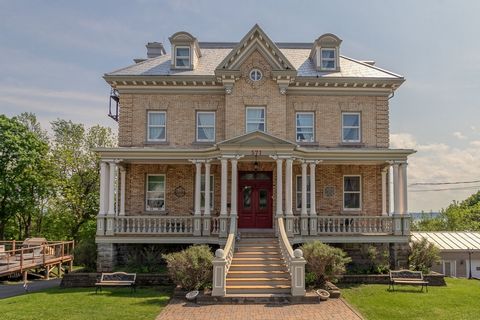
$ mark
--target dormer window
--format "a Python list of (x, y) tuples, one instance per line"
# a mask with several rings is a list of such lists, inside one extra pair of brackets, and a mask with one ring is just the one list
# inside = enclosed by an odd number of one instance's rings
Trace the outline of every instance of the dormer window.
[(190, 68), (190, 47), (184, 46), (177, 46), (175, 49), (175, 67), (178, 68)]
[(336, 70), (336, 49), (334, 48), (322, 48), (321, 51), (321, 69), (326, 70)]

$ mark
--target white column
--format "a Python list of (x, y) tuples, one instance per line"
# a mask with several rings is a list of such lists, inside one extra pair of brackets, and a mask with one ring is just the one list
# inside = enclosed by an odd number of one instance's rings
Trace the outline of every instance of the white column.
[(119, 214), (120, 216), (124, 216), (125, 214), (125, 188), (126, 174), (126, 170), (124, 166), (120, 167), (120, 207)]
[(382, 196), (382, 214), (383, 216), (387, 216), (388, 215), (387, 206), (387, 182), (387, 174), (389, 167), (390, 166), (388, 166), (381, 170)]
[(400, 214), (401, 209), (400, 204), (400, 194), (399, 175), (399, 164), (395, 163), (394, 165), (393, 163), (393, 174), (394, 202), (394, 214)]
[(316, 179), (316, 162), (312, 162), (309, 164), (310, 168), (310, 216), (315, 216), (317, 215), (316, 210), (316, 191), (315, 187)]
[(223, 158), (219, 161), (221, 161), (221, 206), (220, 215), (225, 216), (227, 215), (227, 182), (228, 176), (227, 178), (228, 172), (228, 164), (227, 159)]
[(211, 165), (208, 160), (205, 164), (205, 203), (204, 216), (210, 216), (210, 167)]
[(301, 214), (302, 216), (306, 216), (308, 214), (307, 209), (307, 164), (304, 160), (301, 164), (302, 183), (301, 186), (301, 202), (302, 200), (301, 209)]
[(194, 207), (195, 205), (194, 211), (194, 215), (196, 216), (200, 216), (201, 214), (201, 208), (200, 210), (201, 204), (201, 171), (202, 163), (197, 161), (196, 163), (195, 161), (196, 171), (195, 180), (195, 184)]
[(286, 159), (285, 188), (285, 214), (288, 215), (293, 215), (292, 204), (292, 169), (293, 159), (289, 158), (287, 159)]
[(113, 161), (109, 163), (110, 168), (109, 177), (109, 181), (108, 206), (108, 210), (107, 215), (115, 215), (115, 183), (116, 171), (117, 167), (115, 163)]
[(102, 161), (100, 163), (100, 177), (99, 198), (99, 210), (98, 215), (105, 215), (108, 209), (108, 205), (106, 203), (108, 200), (106, 190), (108, 164), (106, 162)]
[(283, 215), (283, 192), (282, 190), (283, 178), (282, 174), (283, 160), (278, 158), (276, 160), (277, 167), (276, 170), (277, 177), (276, 175), (276, 214), (277, 218)]
[(232, 167), (231, 188), (231, 204), (230, 215), (237, 215), (237, 190), (238, 186), (237, 179), (237, 164), (238, 160), (236, 158), (231, 160)]
[(406, 163), (402, 163), (399, 167), (399, 171), (400, 185), (401, 185), (400, 189), (401, 209), (401, 214), (403, 215), (407, 215), (408, 213), (408, 200), (407, 173), (407, 168), (408, 164), (405, 162)]

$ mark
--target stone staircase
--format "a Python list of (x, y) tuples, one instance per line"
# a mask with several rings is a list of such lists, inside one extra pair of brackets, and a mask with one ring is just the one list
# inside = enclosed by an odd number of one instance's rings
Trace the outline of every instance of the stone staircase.
[(227, 296), (234, 297), (264, 297), (288, 295), (291, 293), (290, 277), (280, 251), (278, 239), (272, 236), (268, 237), (252, 237), (242, 234), (242, 239), (237, 242), (236, 248), (231, 265), (226, 278), (226, 290)]

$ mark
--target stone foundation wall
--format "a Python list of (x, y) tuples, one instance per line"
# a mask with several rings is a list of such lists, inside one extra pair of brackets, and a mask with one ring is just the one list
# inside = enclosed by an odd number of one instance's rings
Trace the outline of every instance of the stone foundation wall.
[[(100, 279), (102, 273), (70, 273), (64, 275), (61, 282), (60, 287), (64, 288), (83, 287), (94, 287), (96, 282)], [(136, 280), (137, 286), (169, 286), (173, 284), (167, 274), (137, 274)]]
[(97, 243), (97, 272), (107, 272), (111, 271), (115, 267), (117, 255), (115, 244), (107, 243)]

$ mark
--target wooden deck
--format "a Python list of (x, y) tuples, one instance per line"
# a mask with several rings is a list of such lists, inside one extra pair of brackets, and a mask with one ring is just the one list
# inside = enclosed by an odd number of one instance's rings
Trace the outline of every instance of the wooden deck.
[(44, 244), (36, 246), (26, 246), (23, 242), (13, 241), (0, 241), (0, 248), (5, 249), (0, 251), (0, 277), (8, 276), (14, 274), (22, 274), (26, 278), (26, 273), (40, 270), (45, 271), (45, 276), (47, 279), (53, 268), (57, 267), (57, 272), (60, 276), (62, 264), (67, 264), (71, 267), (73, 263), (74, 241), (56, 241), (48, 242)]

